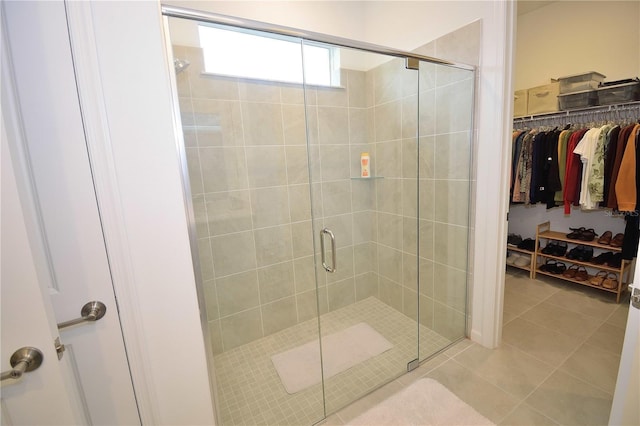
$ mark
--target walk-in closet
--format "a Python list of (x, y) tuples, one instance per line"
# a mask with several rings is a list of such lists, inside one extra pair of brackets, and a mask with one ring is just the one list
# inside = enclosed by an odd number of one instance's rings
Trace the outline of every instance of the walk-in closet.
[[(503, 321), (503, 345), (523, 351), (535, 351), (535, 357), (556, 370), (540, 387), (540, 391), (553, 381), (554, 386), (581, 388), (581, 392), (601, 392), (605, 400), (613, 393), (628, 309), (629, 284), (633, 278), (638, 244), (638, 203), (636, 171), (637, 158), (635, 149), (640, 131), (640, 38), (627, 36), (620, 25), (600, 25), (607, 15), (638, 17), (637, 5), (630, 2), (557, 2), (540, 2), (535, 9), (518, 16), (514, 88), (514, 114), (511, 150), (508, 229)], [(583, 411), (550, 414), (557, 421), (579, 424)], [(551, 406), (551, 402), (529, 401), (540, 412)], [(540, 32), (542, 21), (546, 31)]]

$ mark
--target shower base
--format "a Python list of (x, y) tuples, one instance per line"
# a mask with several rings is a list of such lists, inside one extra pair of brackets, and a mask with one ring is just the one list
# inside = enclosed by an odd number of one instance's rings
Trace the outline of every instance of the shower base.
[[(322, 383), (293, 394), (287, 393), (271, 361), (272, 356), (310, 341), (317, 335), (318, 319), (312, 319), (258, 340), (215, 356), (214, 361), (216, 376), (218, 410), (223, 425), (310, 425), (324, 418)], [(357, 365), (325, 381), (325, 390), (327, 415), (334, 412), (406, 372), (407, 363), (417, 358), (416, 322), (373, 296), (356, 303), (321, 316), (321, 329), (323, 335), (334, 333), (361, 322), (365, 322), (375, 329), (394, 345), (392, 349)], [(452, 343), (450, 340), (421, 325), (420, 329), (420, 352), (422, 357), (432, 354)]]

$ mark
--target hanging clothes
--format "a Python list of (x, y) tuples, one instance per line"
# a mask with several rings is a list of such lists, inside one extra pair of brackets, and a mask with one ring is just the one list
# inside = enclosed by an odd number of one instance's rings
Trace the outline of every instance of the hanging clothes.
[(608, 197), (606, 207), (616, 210), (618, 207), (617, 197), (615, 187), (622, 159), (630, 133), (631, 133), (635, 125), (632, 124), (623, 128), (619, 134), (616, 148), (616, 152), (612, 170)]
[(615, 191), (619, 210), (628, 212), (636, 210), (637, 193), (636, 190), (636, 137), (640, 129), (640, 124), (635, 124), (627, 140), (627, 141), (617, 178), (615, 184)]
[(588, 178), (588, 189), (591, 201), (598, 207), (603, 200), (604, 190), (604, 176), (605, 156), (607, 143), (610, 137), (610, 133), (614, 126), (610, 125), (606, 125), (600, 128), (601, 131), (595, 146), (594, 155), (590, 167), (590, 172)]
[(620, 126), (615, 126), (610, 133), (610, 140), (606, 148), (605, 160), (604, 177), (604, 185), (603, 200), (601, 204), (602, 207), (606, 207), (609, 196), (610, 189), (613, 169), (615, 159), (616, 149), (621, 128)]
[(602, 131), (602, 128), (591, 128), (585, 135), (575, 148), (573, 152), (580, 155), (580, 159), (583, 164), (581, 182), (581, 188), (579, 202), (582, 209), (589, 210), (597, 208), (597, 204), (592, 201), (590, 193), (588, 190), (588, 183), (591, 172), (591, 164), (594, 158), (596, 145)]
[(547, 157), (545, 162), (546, 184), (545, 188), (542, 191), (543, 201), (546, 203), (547, 209), (555, 207), (555, 191), (562, 190), (561, 183), (559, 176), (558, 153), (558, 142), (561, 131), (557, 130), (554, 130), (547, 135), (546, 145), (547, 145), (546, 153)]
[(574, 151), (576, 147), (587, 131), (587, 129), (582, 129), (571, 134), (567, 148), (567, 161), (565, 175), (565, 187), (563, 191), (564, 207), (564, 214), (570, 214), (571, 210), (571, 205), (579, 205), (579, 197), (581, 186), (582, 164), (579, 154), (575, 154)]
[(560, 134), (558, 142), (558, 169), (560, 181), (560, 189), (556, 191), (554, 201), (561, 206), (564, 202), (563, 193), (563, 189), (565, 186), (565, 178), (567, 158), (567, 147), (571, 134), (574, 132), (570, 130), (563, 130)]

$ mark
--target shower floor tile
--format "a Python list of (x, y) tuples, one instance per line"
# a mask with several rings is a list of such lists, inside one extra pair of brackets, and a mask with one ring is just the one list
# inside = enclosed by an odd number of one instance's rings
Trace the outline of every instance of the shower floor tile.
[[(217, 405), (223, 425), (310, 425), (324, 418), (323, 389), (320, 383), (292, 395), (287, 393), (271, 361), (271, 356), (314, 340), (317, 335), (318, 323), (315, 318), (282, 331), (220, 354), (214, 357)], [(325, 389), (327, 414), (333, 413), (357, 399), (406, 372), (407, 363), (417, 357), (416, 322), (373, 296), (354, 304), (323, 315), (320, 322), (323, 336), (334, 333), (361, 322), (366, 322), (394, 345), (392, 349), (357, 365), (325, 381)], [(420, 354), (432, 354), (453, 342), (425, 327), (420, 326)]]

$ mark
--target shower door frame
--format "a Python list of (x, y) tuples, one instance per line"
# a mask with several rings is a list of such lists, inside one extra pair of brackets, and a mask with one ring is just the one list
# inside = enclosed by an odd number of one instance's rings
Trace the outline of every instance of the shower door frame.
[[(161, 4), (161, 13), (163, 17), (166, 53), (168, 58), (173, 60), (172, 48), (169, 33), (168, 18), (178, 18), (273, 34), (282, 36), (299, 38), (303, 43), (308, 41), (326, 44), (404, 59), (406, 69), (418, 69), (419, 62), (424, 62), (456, 68), (472, 72), (475, 80), (477, 66), (445, 60), (355, 40), (242, 18), (169, 5)], [(181, 137), (177, 142), (180, 157), (182, 181), (185, 192), (184, 201), (188, 219), (188, 227), (189, 237), (192, 253), (198, 252), (195, 215), (191, 204), (188, 168), (185, 152), (184, 142)], [(206, 310), (200, 309), (200, 316), (204, 338), (208, 367), (212, 370), (213, 355), (208, 327), (208, 322)], [(192, 256), (199, 306), (205, 306), (205, 298), (198, 256)], [(217, 398), (217, 387), (215, 383), (215, 375), (208, 373), (209, 380), (215, 407)], [(416, 358), (407, 365), (407, 371), (411, 371), (428, 358), (421, 359), (417, 349)], [(181, 128), (179, 107), (178, 103), (174, 102), (175, 129)], [(470, 302), (467, 298), (465, 329), (464, 335), (468, 336), (470, 328), (469, 319), (469, 312)], [(470, 128), (474, 128), (475, 115), (472, 109), (471, 113)], [(476, 86), (475, 83), (472, 95), (472, 105), (475, 105)], [(171, 80), (172, 92), (176, 93), (175, 78)], [(430, 356), (434, 356), (447, 349), (445, 347)], [(470, 144), (473, 139), (473, 130), (470, 134)], [(327, 413), (325, 400), (324, 407), (326, 417)], [(473, 189), (469, 188), (469, 199)], [(326, 398), (323, 385), (323, 399)], [(216, 418), (220, 413), (215, 409)], [(320, 333), (317, 339), (322, 339)], [(314, 239), (316, 231), (314, 227)]]

